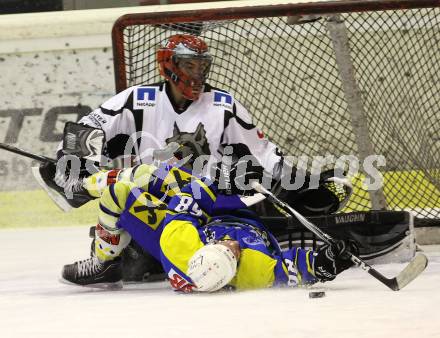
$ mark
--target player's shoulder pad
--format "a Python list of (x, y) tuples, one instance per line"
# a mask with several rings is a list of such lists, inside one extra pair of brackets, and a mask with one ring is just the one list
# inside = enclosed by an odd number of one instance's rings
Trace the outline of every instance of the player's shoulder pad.
[(100, 107), (104, 113), (105, 114), (111, 115), (115, 115), (120, 112), (129, 100), (135, 87), (129, 87), (113, 96), (102, 104)]
[(231, 110), (234, 105), (235, 100), (232, 94), (224, 90), (214, 87), (213, 87), (206, 83), (204, 93), (208, 92), (212, 94), (213, 104), (215, 106)]
[(233, 104), (232, 109), (225, 109), (225, 121), (224, 128), (226, 129), (229, 125), (232, 120), (234, 120), (241, 125), (244, 129), (249, 130), (250, 130), (256, 127), (253, 123), (251, 115), (249, 113), (240, 102), (236, 101)]
[(163, 83), (155, 83), (157, 84), (145, 85), (141, 85), (132, 87), (133, 89), (133, 109), (144, 109), (148, 107), (152, 107), (156, 106), (157, 101), (158, 97), (158, 93), (163, 90)]

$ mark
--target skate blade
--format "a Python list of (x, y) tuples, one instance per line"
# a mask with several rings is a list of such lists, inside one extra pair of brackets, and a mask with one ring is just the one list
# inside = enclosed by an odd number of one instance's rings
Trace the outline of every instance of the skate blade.
[(32, 167), (32, 173), (37, 182), (40, 186), (42, 188), (46, 191), (47, 194), (52, 200), (62, 211), (67, 212), (71, 210), (73, 208), (66, 202), (67, 201), (63, 198), (46, 184), (41, 176), (40, 172), (38, 167)]
[(101, 283), (97, 283), (85, 285), (77, 284), (69, 281), (61, 277), (60, 279), (59, 277), (59, 282), (63, 284), (80, 287), (84, 288), (88, 288), (106, 290), (119, 290), (123, 288), (123, 284), (122, 280), (117, 282), (108, 283), (108, 282)]

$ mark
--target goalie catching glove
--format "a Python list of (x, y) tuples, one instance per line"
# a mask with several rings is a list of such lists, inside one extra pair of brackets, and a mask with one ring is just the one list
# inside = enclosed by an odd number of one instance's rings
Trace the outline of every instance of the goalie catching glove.
[(64, 168), (64, 170), (60, 169), (60, 165), (51, 162), (47, 162), (38, 167), (33, 168), (33, 174), (39, 184), (62, 210), (67, 211), (71, 208), (77, 208), (81, 206), (94, 198), (89, 193), (85, 188), (84, 179), (90, 175), (90, 173), (83, 169), (71, 170)]
[[(351, 195), (352, 189), (351, 183), (343, 174), (339, 174), (334, 170), (328, 170), (319, 175), (317, 187), (310, 187), (313, 176), (307, 172), (302, 172), (290, 167), (290, 181), (294, 182), (299, 175), (303, 174), (305, 178), (303, 186), (298, 189), (292, 190), (284, 189), (283, 184), (286, 178), (280, 173), (273, 179), (258, 162), (255, 158), (244, 157), (234, 161), (230, 160), (229, 162), (224, 160), (217, 165), (214, 176), (220, 193), (228, 195), (234, 194), (243, 195), (251, 195), (257, 193), (251, 187), (251, 182), (256, 181), (267, 188), (271, 186), (271, 191), (279, 198), (285, 201), (304, 216), (322, 215), (334, 213), (342, 209), (348, 201)], [(288, 166), (285, 162), (283, 166)]]
[(49, 162), (41, 164), (39, 168), (33, 168), (33, 173), (37, 181), (53, 200), (62, 210), (67, 211), (72, 207), (77, 208), (81, 206), (97, 196), (91, 196), (85, 187), (84, 179), (99, 171), (97, 166), (100, 163), (102, 150), (105, 139), (103, 130), (76, 123), (69, 122), (65, 124), (63, 139), (63, 148), (59, 152), (60, 157), (56, 163)]
[(351, 182), (342, 174), (338, 174), (335, 170), (329, 170), (325, 171), (319, 175), (319, 182), (316, 188), (310, 186), (313, 177), (310, 173), (297, 170), (292, 167), (291, 178), (291, 182), (295, 181), (296, 177), (302, 174), (305, 176), (305, 181), (302, 187), (296, 190), (287, 190), (282, 187), (282, 179), (279, 179), (275, 184), (272, 191), (278, 198), (285, 201), (296, 210), (300, 213), (305, 216), (323, 215), (335, 213), (343, 208), (350, 198), (352, 190)]
[(326, 244), (319, 248), (314, 254), (314, 260), (313, 267), (314, 273), (317, 279), (322, 282), (333, 280), (338, 274), (354, 265), (350, 258), (350, 253), (357, 256), (359, 255), (359, 249), (357, 243), (352, 240), (337, 240), (331, 244)]

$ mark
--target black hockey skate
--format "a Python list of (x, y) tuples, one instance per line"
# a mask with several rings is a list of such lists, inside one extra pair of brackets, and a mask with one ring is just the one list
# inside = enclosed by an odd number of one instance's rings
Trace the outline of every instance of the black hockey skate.
[(62, 268), (62, 277), (61, 281), (69, 284), (73, 284), (83, 286), (107, 288), (122, 288), (122, 278), (121, 259), (117, 258), (113, 260), (101, 262), (97, 257), (91, 257), (91, 258), (66, 265)]
[[(122, 251), (121, 258), (121, 267), (122, 279), (124, 283), (140, 283), (166, 280), (167, 277), (160, 262), (158, 261), (142, 249), (143, 248), (132, 239), (128, 246)], [(91, 257), (95, 256), (95, 243), (96, 227), (92, 226), (89, 230), (89, 237), (92, 238), (90, 254)]]
[(32, 170), (34, 176), (39, 184), (47, 193), (52, 200), (64, 211), (68, 211), (73, 208), (78, 208), (94, 198), (91, 196), (83, 186), (83, 178), (80, 173), (79, 178), (75, 179), (72, 179), (64, 174), (57, 172), (55, 163), (48, 162), (38, 167), (33, 167)]

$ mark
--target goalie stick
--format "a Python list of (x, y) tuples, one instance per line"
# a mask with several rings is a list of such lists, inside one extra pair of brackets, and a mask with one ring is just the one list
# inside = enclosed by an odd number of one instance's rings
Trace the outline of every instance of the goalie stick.
[[(37, 182), (54, 202), (62, 211), (66, 212), (71, 211), (72, 207), (52, 189), (44, 182), (38, 169), (38, 167), (31, 167), (32, 173)], [(49, 162), (53, 163), (57, 163), (57, 160), (41, 155), (37, 155), (14, 146), (8, 145), (9, 144), (0, 143), (0, 148), (19, 155), (45, 163)]]
[(44, 163), (47, 162), (52, 162), (56, 164), (57, 160), (44, 156), (40, 155), (37, 155), (24, 150), (4, 143), (0, 143), (0, 149), (3, 149), (13, 153), (15, 153), (25, 157), (33, 159)]
[[(349, 253), (351, 261), (362, 269), (394, 291), (399, 291), (420, 275), (425, 269), (428, 263), (428, 260), (426, 256), (422, 254), (417, 254), (401, 272), (395, 278), (387, 278), (364, 261), (351, 253)], [(310, 222), (303, 216), (287, 204), (279, 199), (272, 193), (266, 189), (260, 184), (256, 182), (252, 182), (252, 186), (257, 192), (262, 194), (267, 197), (270, 202), (277, 206), (282, 208), (285, 212), (293, 215), (298, 219), (301, 224), (326, 243), (329, 244), (335, 243), (335, 239)]]

